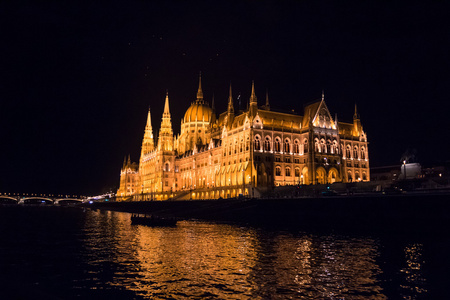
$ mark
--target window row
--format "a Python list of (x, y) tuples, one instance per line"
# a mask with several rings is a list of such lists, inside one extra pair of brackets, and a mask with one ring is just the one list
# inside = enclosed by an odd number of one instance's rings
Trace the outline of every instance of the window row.
[(261, 151), (261, 150), (268, 151), (281, 152), (288, 153), (301, 154), (301, 147), (304, 153), (308, 153), (308, 140), (304, 139), (303, 143), (301, 144), (298, 139), (295, 139), (293, 144), (291, 144), (290, 139), (286, 138), (283, 143), (279, 137), (275, 137), (273, 144), (270, 137), (268, 136), (265, 137), (264, 142), (259, 135), (256, 135), (254, 142), (254, 150)]
[[(281, 172), (282, 170), (283, 169), (279, 166), (276, 166), (275, 171), (275, 176), (282, 176)], [(290, 175), (291, 177), (291, 168), (286, 166), (284, 175), (289, 177)], [(294, 170), (294, 176), (296, 177), (300, 177), (300, 169), (296, 168)]]
[(245, 150), (246, 151), (250, 150), (249, 149), (249, 138), (248, 136), (244, 145), (244, 139), (241, 139), (239, 144), (237, 139), (234, 143), (229, 143), (228, 145), (224, 144), (223, 156), (234, 154), (241, 153)]
[(337, 154), (339, 154), (339, 150), (338, 145), (336, 140), (330, 141), (332, 140), (329, 140), (325, 141), (325, 139), (321, 139), (315, 138), (314, 142), (315, 146), (315, 152), (318, 153)]
[[(362, 159), (366, 159), (367, 155), (366, 154), (366, 148), (363, 146), (359, 148), (358, 146), (354, 146), (353, 148), (353, 152), (350, 145), (347, 145), (345, 153), (345, 158)], [(340, 146), (343, 147), (343, 145)]]

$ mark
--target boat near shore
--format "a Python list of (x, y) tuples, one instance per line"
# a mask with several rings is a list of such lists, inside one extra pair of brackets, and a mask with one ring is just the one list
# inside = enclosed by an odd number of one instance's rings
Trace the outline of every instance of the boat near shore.
[(177, 219), (173, 218), (166, 218), (158, 216), (153, 215), (141, 214), (133, 214), (131, 217), (131, 222), (134, 226), (135, 225), (157, 226), (176, 226), (177, 222)]

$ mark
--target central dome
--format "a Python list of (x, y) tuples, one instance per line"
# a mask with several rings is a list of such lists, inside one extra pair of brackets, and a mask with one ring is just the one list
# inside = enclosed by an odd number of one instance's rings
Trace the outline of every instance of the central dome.
[(206, 104), (203, 102), (197, 101), (193, 103), (192, 103), (190, 107), (187, 110), (184, 117), (184, 123), (200, 121), (203, 122), (210, 122), (211, 120), (212, 113), (212, 109)]
[(187, 110), (184, 117), (184, 123), (193, 122), (210, 122), (213, 112), (209, 106), (203, 99), (203, 94), (201, 86), (201, 72), (199, 78), (199, 85), (197, 93), (197, 97), (196, 101), (192, 103), (190, 107)]

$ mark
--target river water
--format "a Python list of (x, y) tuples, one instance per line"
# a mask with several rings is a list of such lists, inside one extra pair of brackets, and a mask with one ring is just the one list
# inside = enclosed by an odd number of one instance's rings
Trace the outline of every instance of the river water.
[(375, 234), (322, 232), (305, 232), (295, 229), (265, 228), (197, 221), (181, 221), (174, 228), (154, 228), (131, 224), (129, 213), (73, 208), (41, 207), (0, 207), (0, 236), (1, 300), (16, 296), (20, 299), (273, 299), (414, 299), (441, 297), (445, 291), (448, 278), (448, 255), (450, 248), (449, 237), (443, 234), (417, 233), (394, 233), (387, 231)]

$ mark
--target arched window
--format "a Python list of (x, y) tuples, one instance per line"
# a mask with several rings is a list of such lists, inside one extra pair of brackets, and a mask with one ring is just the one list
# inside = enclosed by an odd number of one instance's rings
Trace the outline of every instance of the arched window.
[(277, 166), (276, 168), (276, 172), (275, 175), (277, 176), (281, 176), (281, 167)]
[(353, 158), (356, 159), (358, 158), (358, 148), (356, 145), (353, 150)]
[(240, 152), (243, 152), (244, 142), (243, 138), (242, 140), (241, 138), (240, 145)]
[(170, 168), (169, 163), (165, 163), (164, 170), (165, 171), (170, 171)]
[(353, 181), (352, 174), (349, 170), (348, 175), (348, 182), (352, 182)]
[(268, 137), (265, 138), (264, 146), (264, 150), (267, 151), (271, 151), (270, 138)]
[(366, 158), (365, 153), (365, 148), (363, 147), (361, 147), (361, 159), (365, 159)]
[(332, 153), (334, 154), (338, 154), (338, 151), (337, 142), (338, 141), (334, 140), (332, 146)]
[(295, 177), (299, 177), (300, 175), (300, 170), (301, 169), (297, 168), (295, 170)]
[(320, 152), (319, 140), (317, 138), (313, 141), (315, 141), (315, 152)]
[(284, 152), (286, 153), (290, 153), (290, 143), (289, 139), (285, 139), (284, 146)]
[(261, 146), (260, 143), (260, 138), (259, 136), (255, 136), (255, 144), (254, 149), (259, 151)]
[(302, 152), (307, 153), (308, 153), (308, 141), (309, 140), (305, 139), (303, 144), (304, 148), (303, 150), (305, 150)]
[(246, 144), (246, 151), (250, 150), (249, 149), (250, 143), (250, 139), (247, 135)]
[(295, 140), (294, 143), (294, 152), (295, 154), (299, 154), (300, 153), (299, 144), (298, 140)]
[(285, 176), (291, 176), (291, 169), (288, 167), (286, 167), (285, 172)]
[(320, 141), (319, 153), (320, 152), (326, 153), (326, 146), (325, 141), (326, 140), (322, 139)]
[(367, 176), (366, 173), (363, 173), (362, 177), (363, 181), (366, 181), (367, 180)]
[(331, 141), (329, 140), (327, 140), (326, 147), (327, 151), (325, 152), (329, 153), (332, 153), (331, 146)]
[(274, 149), (274, 151), (279, 152), (281, 151), (281, 142), (279, 138), (277, 138), (279, 137), (275, 138)]
[(235, 143), (234, 152), (236, 155), (238, 147), (238, 142), (239, 141), (235, 140)]
[(349, 144), (346, 149), (346, 158), (350, 158), (351, 156), (351, 152)]

